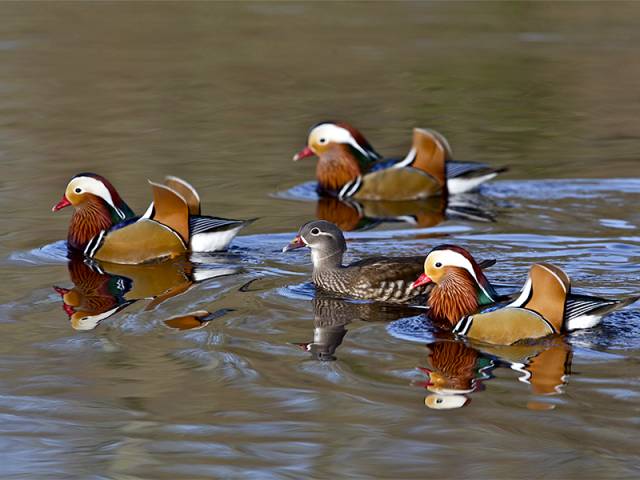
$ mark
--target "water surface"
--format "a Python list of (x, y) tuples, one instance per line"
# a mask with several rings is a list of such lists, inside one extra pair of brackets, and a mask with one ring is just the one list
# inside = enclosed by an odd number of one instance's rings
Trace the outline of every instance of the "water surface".
[[(395, 478), (638, 477), (640, 305), (608, 317), (602, 326), (518, 351), (488, 351), (444, 337), (415, 310), (385, 308), (318, 296), (309, 282), (310, 262), (305, 252), (280, 253), (303, 221), (334, 214), (348, 230), (349, 260), (372, 254), (422, 254), (444, 240), (469, 248), (479, 258), (498, 258), (488, 276), (497, 283), (521, 284), (531, 261), (549, 260), (568, 270), (576, 289), (610, 297), (639, 294), (640, 113), (638, 48), (640, 7), (632, 3), (429, 4), (225, 3), (7, 3), (0, 5), (0, 159), (5, 173), (0, 181), (0, 263), (4, 277), (0, 289), (0, 440), (3, 478)], [(63, 245), (69, 213), (50, 213), (72, 174), (92, 170), (108, 177), (137, 212), (150, 200), (146, 179), (179, 174), (199, 188), (205, 212), (238, 218), (261, 217), (238, 238), (229, 254), (202, 257), (165, 267), (162, 274), (66, 264)], [(304, 183), (313, 179), (314, 161), (291, 163), (312, 124), (328, 118), (344, 119), (360, 127), (379, 152), (402, 156), (414, 126), (437, 128), (449, 138), (456, 157), (510, 166), (510, 171), (474, 195), (403, 212), (401, 221), (380, 206), (368, 206), (364, 220), (348, 206), (318, 202)], [(71, 322), (60, 294), (77, 293), (85, 312)], [(439, 404), (421, 367), (434, 373), (451, 392)], [(91, 285), (120, 286), (111, 297)], [(105, 307), (116, 310), (99, 320), (93, 314)], [(195, 311), (212, 312), (212, 317), (184, 317)], [(144, 290), (149, 277), (166, 280)], [(459, 358), (457, 371), (446, 361)]]

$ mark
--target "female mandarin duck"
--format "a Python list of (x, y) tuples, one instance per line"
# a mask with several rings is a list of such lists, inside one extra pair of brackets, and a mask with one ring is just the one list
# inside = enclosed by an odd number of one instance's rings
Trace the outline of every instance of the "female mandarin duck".
[(388, 322), (404, 317), (415, 316), (419, 310), (415, 306), (386, 305), (364, 302), (352, 302), (318, 291), (313, 300), (314, 328), (312, 342), (293, 343), (306, 352), (310, 352), (313, 358), (320, 361), (332, 361), (336, 360), (335, 352), (342, 342), (347, 332), (346, 326), (357, 320), (368, 322)]
[[(283, 248), (283, 252), (306, 247), (310, 248), (313, 265), (312, 279), (314, 284), (326, 291), (354, 298), (393, 303), (405, 303), (415, 298), (426, 294), (431, 286), (412, 288), (412, 282), (422, 270), (424, 258), (420, 256), (406, 257), (391, 257), (373, 256), (344, 266), (342, 262), (347, 246), (342, 232), (335, 224), (322, 220), (310, 222), (302, 226), (293, 241)], [(485, 268), (496, 262), (488, 261), (481, 264)]]
[(240, 221), (200, 215), (200, 199), (194, 188), (186, 182), (176, 177), (166, 177), (164, 185), (151, 182), (154, 200), (143, 217), (136, 217), (109, 181), (99, 175), (91, 173), (83, 173), (72, 177), (61, 200), (52, 208), (54, 212), (71, 205), (75, 208), (68, 231), (68, 245), (71, 250), (83, 251), (86, 256), (100, 260), (116, 263), (135, 264), (179, 255), (188, 251), (205, 252), (224, 250), (241, 229), (254, 220)]
[(605, 314), (634, 303), (639, 297), (620, 300), (613, 300), (583, 295), (571, 294), (569, 277), (558, 267), (545, 263), (534, 264), (530, 269), (528, 278), (518, 299), (500, 309), (481, 313), (481, 308), (494, 304), (498, 299), (494, 289), (473, 258), (465, 249), (452, 245), (443, 245), (433, 249), (426, 258), (424, 265), (424, 273), (414, 282), (414, 286), (420, 288), (431, 283), (435, 284), (427, 303), (430, 308), (429, 317), (433, 320), (453, 327), (453, 332), (489, 343), (500, 344), (511, 344), (520, 340), (538, 338), (580, 328), (587, 328), (597, 325)]
[(495, 169), (483, 163), (453, 161), (450, 146), (442, 135), (432, 130), (415, 128), (413, 132), (413, 145), (408, 155), (403, 160), (384, 160), (358, 130), (345, 123), (332, 123), (326, 122), (314, 126), (309, 133), (307, 146), (294, 156), (294, 161), (314, 155), (318, 156), (316, 174), (318, 181), (318, 192), (323, 195), (370, 200), (415, 200), (448, 193), (455, 194), (468, 192), (506, 169)]

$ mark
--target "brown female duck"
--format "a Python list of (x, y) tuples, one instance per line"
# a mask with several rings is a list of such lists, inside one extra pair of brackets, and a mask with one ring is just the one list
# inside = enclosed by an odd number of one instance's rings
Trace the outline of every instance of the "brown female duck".
[[(327, 291), (354, 298), (394, 303), (406, 303), (415, 298), (426, 294), (431, 287), (427, 285), (413, 289), (412, 282), (422, 270), (424, 258), (420, 256), (402, 257), (394, 257), (372, 256), (347, 265), (342, 264), (347, 247), (342, 231), (335, 224), (322, 220), (310, 222), (302, 226), (294, 240), (283, 248), (284, 252), (305, 247), (310, 248), (313, 265), (312, 279), (315, 285)], [(485, 267), (493, 264), (493, 261), (482, 263)]]

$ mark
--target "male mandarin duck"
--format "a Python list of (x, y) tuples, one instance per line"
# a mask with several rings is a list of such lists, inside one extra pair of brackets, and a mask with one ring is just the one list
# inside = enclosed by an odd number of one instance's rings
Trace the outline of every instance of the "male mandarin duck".
[(505, 168), (494, 168), (482, 163), (453, 161), (450, 145), (442, 135), (432, 130), (415, 128), (413, 132), (413, 145), (407, 156), (400, 160), (387, 160), (377, 153), (360, 132), (347, 123), (324, 122), (316, 125), (310, 131), (306, 147), (294, 156), (295, 161), (314, 155), (318, 157), (316, 172), (319, 194), (324, 195), (365, 200), (416, 200), (439, 195), (463, 193), (472, 190), (502, 172)]
[(53, 287), (61, 296), (64, 310), (67, 314), (73, 328), (77, 330), (92, 330), (102, 321), (114, 315), (138, 300), (145, 299), (150, 300), (143, 310), (151, 310), (161, 303), (190, 289), (195, 283), (213, 278), (235, 273), (239, 270), (232, 268), (200, 268), (188, 261), (168, 261), (142, 265), (106, 264), (102, 265), (93, 261), (88, 261), (80, 255), (72, 255), (68, 268), (73, 288)]
[[(283, 248), (283, 252), (306, 247), (310, 248), (313, 265), (312, 280), (315, 285), (327, 291), (354, 298), (393, 303), (405, 303), (428, 292), (431, 286), (412, 288), (412, 282), (422, 270), (424, 258), (420, 256), (406, 257), (392, 257), (372, 256), (345, 266), (342, 263), (347, 247), (342, 231), (335, 224), (322, 220), (305, 223), (300, 229), (297, 236), (288, 245)], [(491, 266), (495, 261), (483, 262), (483, 267)]]
[(498, 362), (488, 356), (481, 355), (480, 352), (459, 342), (445, 341), (437, 341), (426, 346), (429, 352), (428, 358), (431, 368), (417, 367), (429, 377), (428, 381), (420, 384), (432, 393), (425, 398), (425, 405), (433, 409), (446, 409), (459, 408), (467, 405), (470, 400), (468, 395), (483, 388), (482, 382), (493, 377), (491, 372), (498, 366)]
[(448, 219), (459, 219), (467, 221), (490, 222), (494, 220), (492, 212), (473, 197), (461, 196), (454, 199), (440, 196), (423, 200), (403, 201), (357, 201), (353, 198), (343, 199), (332, 197), (322, 197), (317, 201), (316, 210), (316, 218), (334, 223), (343, 231), (365, 230), (373, 228), (383, 223), (404, 223), (423, 228), (433, 227)]
[(489, 343), (500, 344), (511, 344), (524, 339), (538, 338), (580, 328), (587, 328), (597, 325), (604, 315), (634, 303), (639, 297), (617, 300), (581, 295), (571, 294), (570, 281), (566, 273), (556, 266), (546, 263), (534, 264), (530, 269), (528, 278), (518, 299), (500, 309), (482, 312), (483, 307), (492, 305), (499, 300), (494, 289), (469, 252), (459, 246), (443, 245), (433, 249), (425, 259), (424, 273), (412, 284), (419, 289), (432, 283), (436, 284), (428, 297), (429, 317), (436, 322), (453, 327), (453, 332)]
[[(420, 384), (432, 393), (425, 398), (425, 403), (429, 408), (440, 409), (458, 408), (467, 404), (469, 400), (468, 394), (483, 389), (483, 381), (493, 378), (493, 370), (498, 367), (507, 367), (523, 374), (518, 380), (531, 385), (532, 394), (541, 395), (553, 395), (561, 392), (566, 382), (571, 363), (571, 348), (562, 338), (554, 338), (547, 342), (525, 343), (514, 346), (487, 345), (485, 344), (470, 346), (458, 341), (439, 340), (428, 345), (430, 368), (418, 367), (423, 373), (428, 374), (429, 380)], [(530, 401), (529, 408), (545, 408), (543, 404), (535, 404)]]
[(194, 188), (186, 182), (176, 177), (166, 177), (164, 185), (151, 182), (154, 200), (143, 217), (136, 217), (130, 207), (126, 204), (110, 182), (100, 175), (82, 172), (71, 179), (61, 200), (52, 208), (54, 212), (71, 205), (75, 208), (69, 227), (67, 242), (71, 250), (84, 252), (85, 256), (115, 263), (135, 264), (180, 255), (188, 251), (207, 252), (224, 250), (241, 229), (254, 220), (241, 221), (200, 215), (200, 199)]
[(74, 286), (70, 289), (57, 286), (52, 287), (61, 297), (63, 304), (63, 309), (68, 316), (72, 327), (77, 330), (88, 330), (94, 328), (101, 321), (115, 314), (137, 300), (127, 296), (133, 286), (133, 281), (129, 278), (123, 276), (107, 274), (86, 264), (83, 259), (76, 256), (68, 264), (69, 273)]

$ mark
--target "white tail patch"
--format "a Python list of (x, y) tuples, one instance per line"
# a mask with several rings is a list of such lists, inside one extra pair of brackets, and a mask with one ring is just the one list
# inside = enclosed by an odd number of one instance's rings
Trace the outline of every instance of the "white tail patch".
[(193, 278), (195, 282), (199, 282), (210, 279), (223, 276), (230, 275), (240, 272), (238, 268), (203, 268), (195, 267), (193, 274)]
[(213, 252), (226, 250), (233, 239), (239, 232), (244, 225), (237, 226), (237, 228), (220, 232), (200, 233), (192, 236), (190, 242), (190, 248), (192, 252)]
[(447, 180), (447, 186), (449, 194), (455, 195), (471, 191), (475, 189), (480, 185), (496, 177), (498, 173), (494, 172), (486, 175), (477, 177), (469, 178), (453, 178)]
[(582, 315), (575, 318), (568, 320), (565, 326), (568, 331), (579, 329), (584, 329), (591, 328), (597, 325), (601, 322), (603, 315)]

